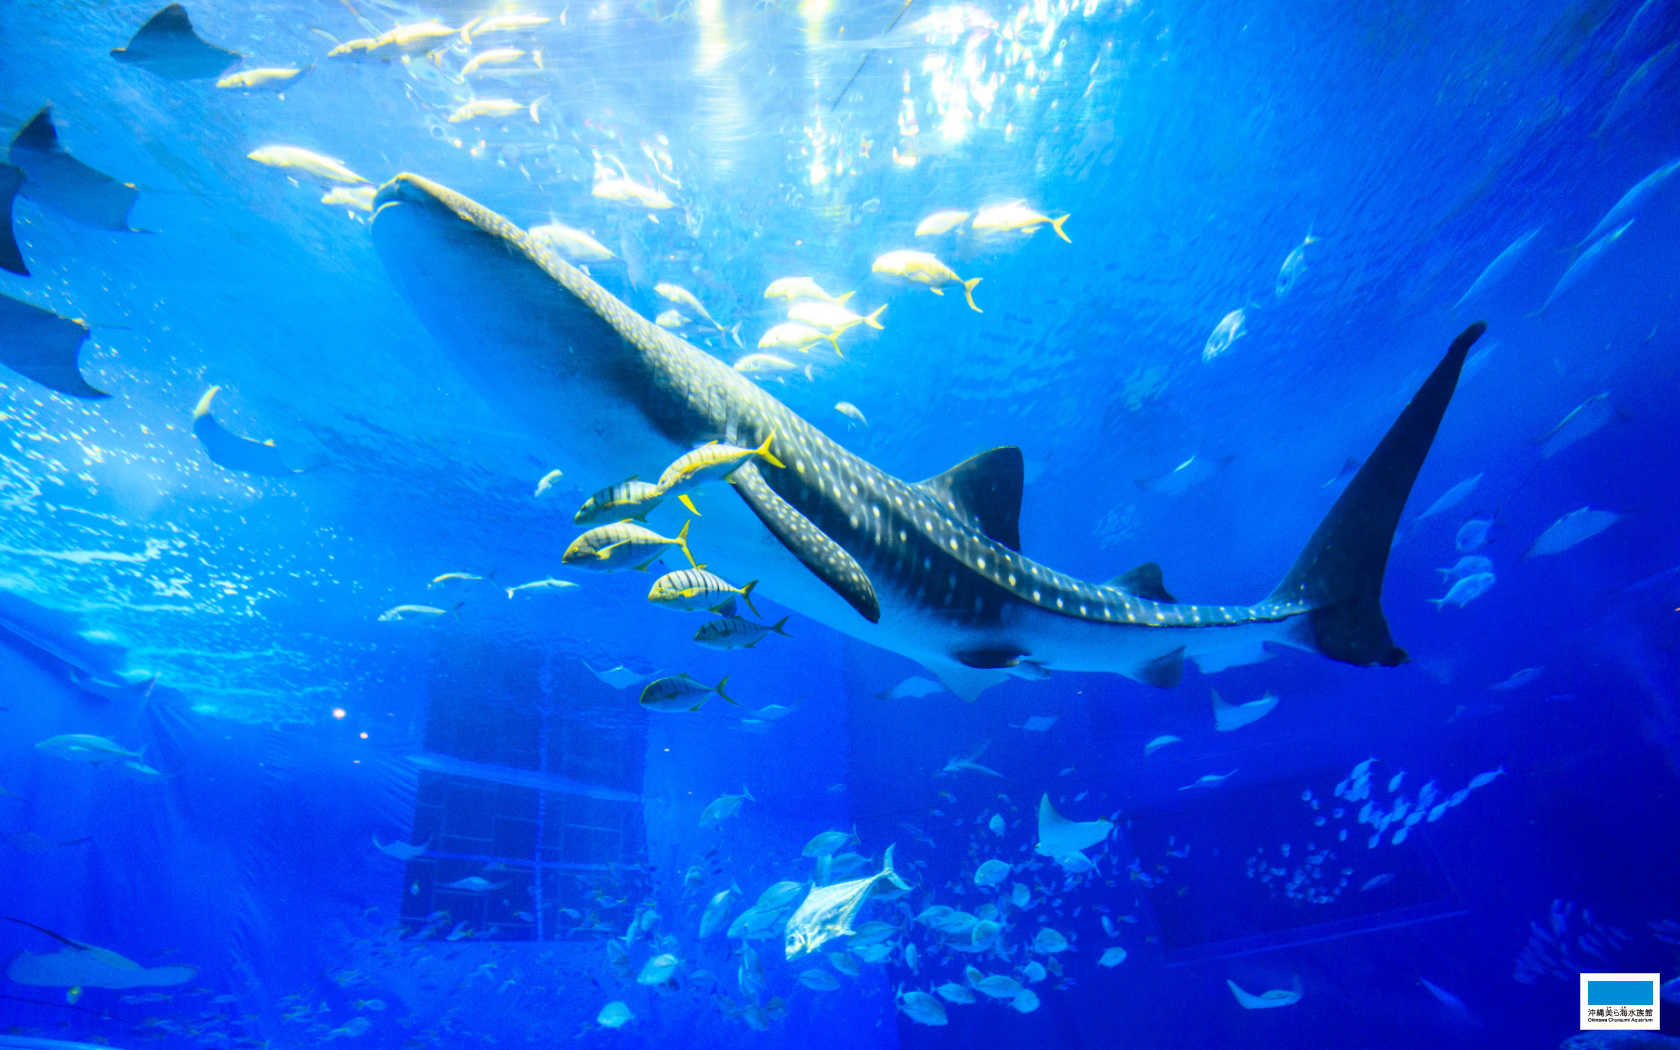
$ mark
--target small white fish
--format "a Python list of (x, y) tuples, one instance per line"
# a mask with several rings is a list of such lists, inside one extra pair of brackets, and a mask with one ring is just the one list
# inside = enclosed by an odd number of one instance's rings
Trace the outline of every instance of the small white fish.
[(505, 32), (535, 28), (553, 21), (552, 17), (518, 13), (506, 13), (477, 20), (462, 29), (462, 35), (470, 41), (476, 38), (495, 32)]
[(965, 986), (950, 982), (935, 987), (934, 991), (942, 998), (954, 1004), (972, 1004), (978, 1001), (973, 991)]
[(596, 1018), (597, 1023), (606, 1029), (618, 1029), (633, 1020), (634, 1016), (628, 1006), (623, 1001), (613, 1001), (604, 1006)]
[(400, 622), (412, 620), (436, 619), (446, 615), (453, 615), (459, 619), (459, 609), (464, 602), (458, 602), (455, 606), (448, 610), (422, 605), (406, 604), (393, 607), (380, 614), (378, 622)]
[(839, 401), (834, 406), (834, 410), (866, 427), (870, 426), (864, 414), (858, 407), (847, 401)]
[(761, 350), (795, 350), (807, 353), (811, 345), (826, 340), (832, 345), (837, 354), (841, 353), (836, 334), (826, 332), (798, 322), (785, 322), (774, 326), (763, 334), (756, 345)]
[(963, 288), (969, 307), (977, 312), (984, 312), (975, 304), (972, 293), (974, 288), (982, 280), (978, 276), (964, 281), (948, 266), (930, 253), (905, 249), (888, 252), (876, 258), (872, 264), (872, 272), (878, 275), (924, 286), (936, 294), (942, 295), (944, 285), (960, 284)]
[(556, 485), (563, 477), (563, 471), (556, 469), (544, 475), (539, 481), (534, 492), (534, 498), (541, 498), (554, 489)]
[(371, 212), (376, 188), (370, 185), (359, 185), (355, 186), (335, 186), (320, 198), (321, 203), (329, 205), (350, 207), (358, 210)]
[(513, 63), (526, 54), (523, 50), (512, 48), (499, 48), (481, 52), (473, 56), (462, 68), (461, 77), (471, 76), (486, 65), (505, 65)]
[(900, 988), (895, 997), (897, 1008), (916, 1023), (933, 1026), (948, 1025), (948, 1018), (944, 1007), (938, 1000), (928, 993), (914, 990), (906, 992)]
[(1300, 979), (1297, 975), (1292, 990), (1273, 989), (1257, 995), (1246, 992), (1232, 981), (1226, 980), (1233, 995), (1242, 1007), (1249, 1010), (1274, 1008), (1288, 1006), (1299, 1002), (1303, 993)]
[(782, 357), (767, 353), (752, 353), (737, 359), (733, 366), (735, 370), (745, 375), (776, 375), (797, 370), (799, 366)]
[(1484, 475), (1479, 473), (1458, 483), (1449, 489), (1418, 516), (1418, 520), (1426, 519), (1450, 509), (1462, 503), (1475, 489)]
[(827, 292), (811, 277), (799, 277), (785, 277), (774, 280), (767, 288), (764, 294), (765, 299), (783, 299), (790, 302), (801, 299), (815, 299), (837, 304), (842, 303), (851, 298), (856, 292), (847, 292), (837, 297)]
[(1217, 730), (1223, 732), (1233, 731), (1257, 721), (1270, 713), (1278, 705), (1278, 696), (1268, 692), (1258, 699), (1250, 702), (1234, 705), (1224, 701), (1216, 690), (1212, 690), (1212, 706), (1215, 717)]
[(818, 991), (834, 991), (840, 987), (840, 982), (831, 971), (821, 969), (811, 969), (799, 974), (798, 979), (801, 984), (808, 988)]
[(884, 327), (878, 319), (887, 307), (883, 305), (868, 315), (861, 315), (843, 305), (816, 300), (801, 300), (792, 304), (788, 312), (789, 321), (837, 336), (860, 323), (881, 331)]
[(1099, 960), (1099, 965), (1111, 968), (1117, 966), (1127, 958), (1127, 953), (1124, 948), (1116, 946), (1105, 950)]
[(637, 977), (637, 983), (646, 986), (660, 985), (668, 981), (680, 966), (680, 960), (673, 954), (666, 953), (649, 958)]
[(1397, 792), (1402, 782), (1406, 772), (1402, 770), (1390, 778), (1387, 789), (1390, 794)]
[(1001, 814), (994, 814), (990, 819), (988, 823), (988, 829), (995, 834), (1001, 836), (1006, 833), (1006, 823)]
[(1029, 950), (1042, 954), (1055, 954), (1067, 951), (1071, 946), (1066, 937), (1058, 931), (1050, 927), (1041, 927), (1029, 946)]
[(1154, 738), (1144, 745), (1144, 753), (1146, 757), (1165, 747), (1175, 743), (1181, 742), (1182, 738), (1171, 735), (1163, 735)]
[(1575, 443), (1603, 428), (1618, 418), (1620, 414), (1610, 399), (1610, 393), (1606, 391), (1591, 397), (1570, 411), (1541, 441), (1541, 457), (1547, 460)]
[(1630, 219), (1614, 231), (1604, 236), (1581, 253), (1560, 279), (1540, 309), (1545, 310), (1554, 301), (1578, 283), (1595, 268), (1607, 251), (1614, 246), (1634, 223), (1635, 219)]
[(1506, 772), (1505, 767), (1502, 765), (1495, 770), (1482, 773), (1472, 778), (1468, 786), (1471, 790), (1480, 788), (1491, 783)]
[(959, 226), (970, 218), (971, 212), (947, 209), (934, 212), (921, 220), (915, 228), (914, 236), (942, 235)]
[(214, 86), (219, 89), (250, 89), (283, 86), (304, 71), (297, 68), (258, 68), (238, 72), (219, 79)]
[(271, 145), (262, 147), (247, 154), (248, 158), (261, 164), (312, 177), (324, 183), (361, 184), (369, 181), (346, 167), (342, 161), (322, 155), (300, 147), (284, 145)]
[(1294, 248), (1286, 258), (1280, 269), (1275, 282), (1275, 295), (1279, 300), (1286, 296), (1307, 269), (1305, 258), (1306, 248), (1322, 239), (1313, 237), (1310, 230), (1301, 244)]
[(1236, 340), (1246, 334), (1244, 324), (1246, 315), (1244, 309), (1236, 309), (1225, 315), (1207, 339), (1203, 349), (1202, 357), (1204, 362), (1210, 362), (1216, 357), (1230, 349)]
[(1038, 1009), (1041, 1003), (1037, 994), (1032, 989), (1023, 989), (1010, 1000), (1011, 1007), (1022, 1013), (1030, 1013)]
[(1462, 557), (1451, 567), (1436, 570), (1447, 580), (1452, 581), (1483, 572), (1492, 572), (1494, 567), (1492, 561), (1484, 556), (1474, 555), (1467, 555)]
[(576, 589), (580, 586), (574, 582), (551, 578), (546, 578), (539, 580), (533, 581), (506, 588), (506, 594), (510, 600), (522, 595), (551, 594), (562, 593), (572, 589)]
[(1492, 519), (1474, 518), (1462, 524), (1455, 537), (1455, 546), (1461, 554), (1471, 553), (1479, 549), (1487, 543), (1491, 529), (1494, 523)]
[(1524, 559), (1561, 553), (1606, 530), (1621, 520), (1625, 515), (1605, 510), (1595, 510), (1587, 505), (1561, 517), (1546, 529), (1534, 542), (1524, 555)]
[(1680, 160), (1675, 160), (1658, 168), (1627, 191), (1582, 240), (1582, 245), (1592, 242), (1605, 232), (1632, 218), (1639, 207), (1650, 194), (1680, 168)]
[(675, 330), (684, 326), (688, 319), (679, 311), (673, 308), (665, 310), (658, 314), (655, 319), (655, 324), (662, 328)]
[(975, 885), (987, 888), (996, 887), (1009, 877), (1013, 870), (1012, 866), (1007, 862), (996, 859), (989, 859), (981, 864), (974, 874), (973, 879)]
[(618, 258), (612, 251), (586, 232), (557, 222), (529, 228), (526, 235), (537, 243), (571, 260), (595, 262)]
[(652, 210), (666, 210), (675, 206), (662, 190), (636, 182), (626, 176), (615, 176), (599, 171), (591, 192), (593, 196), (601, 199), (638, 206)]
[(1468, 1011), (1466, 1004), (1455, 995), (1430, 981), (1420, 977), (1419, 981), (1438, 1001), (1455, 1010)]
[(1540, 226), (1519, 237), (1504, 249), (1478, 276), (1453, 306), (1454, 311), (1472, 298), (1487, 291), (1511, 272), (1537, 234), (1542, 230)]
[(655, 292), (669, 301), (679, 305), (686, 306), (715, 327), (723, 331), (723, 326), (713, 319), (700, 301), (691, 292), (679, 285), (667, 282), (661, 282), (655, 285)]
[(112, 761), (143, 761), (145, 747), (131, 753), (107, 738), (90, 734), (66, 734), (45, 739), (34, 745), (39, 751), (65, 759), (95, 765)]
[(1178, 788), (1181, 791), (1203, 788), (1209, 788), (1216, 787), (1235, 773), (1238, 769), (1234, 769), (1230, 772), (1225, 774), (1211, 774), (1203, 775), (1191, 784)]
[(740, 811), (744, 801), (757, 801), (744, 786), (742, 793), (738, 795), (725, 794), (707, 805), (700, 815), (700, 826), (716, 825), (737, 815)]
[(509, 116), (527, 109), (527, 105), (508, 99), (474, 99), (460, 106), (450, 114), (447, 120), (451, 123), (459, 123), (484, 117), (499, 118)]
[(1543, 672), (1543, 667), (1538, 667), (1521, 668), (1502, 681), (1492, 684), (1489, 688), (1496, 691), (1513, 691), (1538, 679)]
[(1428, 599), (1440, 609), (1446, 604), (1453, 604), (1461, 608), (1469, 602), (1485, 594), (1496, 583), (1496, 575), (1490, 571), (1465, 577), (1455, 582), (1446, 595), (1437, 599)]
[(1071, 243), (1062, 226), (1072, 215), (1064, 215), (1058, 219), (1053, 219), (1031, 208), (1023, 201), (1018, 200), (985, 207), (975, 214), (971, 223), (971, 229), (982, 236), (1013, 232), (1031, 233), (1045, 224), (1051, 225), (1057, 236), (1065, 242)]

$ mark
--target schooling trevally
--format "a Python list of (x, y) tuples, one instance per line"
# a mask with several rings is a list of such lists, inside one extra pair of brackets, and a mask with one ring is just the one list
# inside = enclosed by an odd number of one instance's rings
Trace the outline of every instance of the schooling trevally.
[(1357, 665), (1395, 665), (1408, 659), (1391, 636), (1379, 602), (1393, 531), (1449, 402), (1469, 350), (1486, 328), (1480, 322), (1463, 331), (1335, 504), (1273, 593), (1253, 605), (1194, 605), (1162, 600), (1066, 576), (1021, 554), (1018, 524), (1024, 465), (1019, 448), (992, 449), (920, 484), (903, 482), (843, 448), (732, 367), (654, 325), (502, 216), (436, 182), (403, 174), (381, 188), (372, 225), (375, 246), (400, 291), (492, 407), (542, 440), (567, 476), (606, 484), (658, 463), (670, 463), (711, 441), (753, 450), (773, 439), (779, 466), (746, 461), (729, 476), (736, 496), (707, 511), (708, 566), (724, 578), (755, 579), (778, 602), (858, 638), (921, 662), (969, 700), (1025, 661), (1045, 670), (1112, 671), (1158, 687), (1178, 684), (1186, 659), (1222, 666), (1263, 656), (1265, 642), (1305, 649)]

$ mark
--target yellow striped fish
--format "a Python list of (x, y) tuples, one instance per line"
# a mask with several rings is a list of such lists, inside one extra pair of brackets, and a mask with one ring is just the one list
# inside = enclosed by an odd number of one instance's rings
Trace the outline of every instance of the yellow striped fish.
[(657, 486), (662, 496), (676, 493), (687, 508), (698, 516), (698, 511), (687, 494), (709, 481), (725, 479), (753, 458), (758, 457), (778, 468), (785, 466), (769, 451), (775, 435), (771, 434), (757, 449), (749, 449), (718, 442), (711, 442), (683, 455), (664, 470)]
[(687, 543), (688, 525), (687, 521), (676, 538), (662, 537), (648, 529), (628, 521), (621, 521), (591, 529), (573, 541), (562, 555), (562, 564), (576, 568), (604, 572), (631, 570), (643, 571), (670, 546), (679, 546), (691, 564), (695, 564)]
[(784, 628), (788, 620), (785, 616), (773, 625), (764, 625), (736, 616), (725, 616), (719, 619), (709, 621), (701, 626), (694, 636), (694, 641), (708, 648), (723, 650), (742, 648), (753, 648), (757, 643), (772, 632), (788, 638)]
[(738, 594), (756, 616), (758, 612), (752, 602), (750, 595), (757, 582), (753, 581), (740, 588), (734, 587), (722, 578), (698, 566), (687, 570), (678, 570), (665, 574), (656, 580), (648, 595), (649, 602), (666, 607), (686, 611), (720, 611)]
[(716, 686), (708, 686), (685, 674), (678, 676), (662, 678), (649, 683), (642, 692), (639, 702), (644, 708), (661, 712), (698, 711), (713, 692), (732, 704), (737, 703), (723, 692), (729, 676), (724, 676)]
[(624, 481), (600, 490), (587, 499), (574, 516), (574, 523), (582, 525), (591, 523), (609, 515), (621, 520), (645, 520), (648, 514), (662, 502), (662, 494), (656, 485), (638, 480), (634, 475)]

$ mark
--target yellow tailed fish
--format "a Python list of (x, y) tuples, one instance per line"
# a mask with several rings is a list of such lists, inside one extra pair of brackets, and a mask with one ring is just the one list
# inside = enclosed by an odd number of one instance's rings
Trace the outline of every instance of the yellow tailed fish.
[(666, 538), (629, 521), (622, 521), (591, 529), (573, 541), (562, 555), (562, 564), (578, 568), (604, 572), (630, 570), (643, 571), (670, 546), (679, 546), (692, 565), (696, 564), (688, 546), (687, 538), (689, 523), (685, 522), (677, 538)]
[(657, 579), (650, 590), (648, 600), (657, 605), (684, 611), (717, 611), (723, 608), (737, 595), (745, 602), (755, 615), (759, 615), (750, 596), (757, 583), (756, 579), (737, 589), (715, 574), (698, 567), (668, 573)]
[(687, 493), (709, 481), (726, 479), (737, 470), (755, 457), (760, 458), (779, 469), (785, 466), (769, 451), (776, 434), (771, 434), (754, 450), (717, 442), (711, 442), (687, 453), (668, 466), (662, 474), (658, 486), (662, 495), (676, 494), (692, 513), (699, 515)]
[(886, 253), (877, 258), (872, 265), (872, 272), (927, 287), (936, 294), (943, 295), (943, 285), (955, 283), (963, 286), (969, 306), (977, 312), (982, 312), (973, 300), (972, 291), (982, 278), (962, 279), (949, 267), (931, 253), (906, 249)]

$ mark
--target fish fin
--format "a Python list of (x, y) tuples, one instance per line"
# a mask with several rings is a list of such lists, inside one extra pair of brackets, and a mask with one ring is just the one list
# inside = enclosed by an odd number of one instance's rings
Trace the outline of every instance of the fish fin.
[(884, 326), (879, 322), (878, 318), (882, 314), (889, 304), (884, 304), (862, 319), (864, 323), (869, 326), (878, 330), (884, 329)]
[(754, 452), (756, 456), (768, 462), (779, 469), (785, 469), (785, 465), (770, 452), (771, 445), (777, 435), (773, 432)]
[(853, 290), (845, 293), (833, 300), (837, 306), (844, 303), (855, 295), (857, 291)]
[(974, 702), (983, 690), (1007, 680), (1007, 675), (1004, 671), (981, 668), (972, 668), (954, 661), (939, 661), (937, 666), (924, 664), (940, 681), (947, 689), (967, 702)]
[(729, 677), (728, 675), (722, 677), (713, 690), (717, 695), (733, 705), (737, 703), (723, 691), (728, 681)]
[(1052, 227), (1057, 236), (1066, 242), (1071, 244), (1071, 239), (1067, 236), (1063, 227), (1066, 221), (1071, 217), (1071, 213), (1058, 219), (1051, 220)]
[[(746, 785), (743, 785), (743, 790), (742, 794), (745, 799), (756, 802), (758, 801), (750, 792)], [(737, 887), (736, 891), (737, 893), (741, 892)]]
[[(844, 358), (838, 339), (838, 333), (832, 332), (825, 335), (823, 338), (830, 342), (837, 356)], [(811, 379), (810, 371), (811, 371), (809, 364), (806, 369), (807, 379)]]
[(69, 938), (56, 932), (26, 921), (12, 917), (6, 915), (5, 919), (31, 928), (68, 946), (78, 950), (89, 950), (88, 945)]
[(785, 637), (790, 637), (784, 629), (789, 617), (785, 616), (773, 625), (771, 625), (770, 630)]
[[(692, 513), (697, 516), (702, 516), (694, 504), (691, 499), (690, 494), (682, 492), (679, 496), (679, 501)], [(643, 520), (646, 520), (644, 515)]]
[(676, 540), (677, 545), (679, 545), (690, 562), (692, 567), (697, 569), (701, 567), (696, 562), (689, 548), (687, 540), (690, 525), (690, 521), (685, 521)]
[(24, 181), (22, 170), (8, 164), (0, 163), (0, 267), (14, 274), (27, 277), (30, 273), (17, 242), (13, 225), (13, 206), (17, 195)]
[(893, 851), (896, 844), (891, 844), (886, 851), (884, 861), (884, 867), (881, 875), (902, 890), (909, 891), (912, 887), (897, 874), (893, 866)]
[(1023, 458), (1019, 447), (1004, 446), (975, 455), (941, 474), (920, 482), (918, 486), (947, 508), (953, 510), (986, 535), (1011, 550), (1020, 551), (1019, 518), (1024, 480)]
[(758, 581), (754, 580), (749, 582), (742, 587), (739, 593), (742, 599), (752, 611), (755, 617), (762, 618), (750, 596), (751, 592), (757, 585)]
[(1154, 562), (1145, 562), (1115, 577), (1107, 582), (1108, 586), (1138, 597), (1154, 601), (1172, 604), (1177, 604), (1177, 599), (1166, 590), (1160, 565)]
[(930, 286), (929, 289), (932, 293), (938, 296), (943, 296), (944, 293), (942, 289), (936, 286)]
[(458, 620), (460, 619), (459, 614), (459, 609), (465, 604), (464, 600), (456, 603), (450, 610), (451, 615)]
[(970, 308), (977, 312), (984, 312), (975, 303), (972, 294), (974, 288), (983, 278), (976, 277), (962, 282), (967, 302)]
[(1469, 349), (1486, 330), (1486, 323), (1476, 322), (1461, 333), (1359, 471), (1350, 480), (1267, 603), (1307, 605), (1312, 646), (1327, 657), (1352, 664), (1394, 666), (1409, 660), (1407, 653), (1394, 643), (1381, 607), (1381, 592), (1391, 545), (1402, 511), (1451, 399)]
[(802, 564), (843, 598), (870, 623), (880, 621), (880, 603), (874, 588), (865, 571), (850, 554), (819, 527), (775, 492), (754, 464), (749, 463), (733, 474), (735, 490), (769, 530)]
[(1026, 652), (1015, 648), (1002, 647), (990, 649), (967, 650), (953, 654), (957, 661), (967, 667), (979, 669), (1006, 669), (1017, 665)]
[(1139, 667), (1129, 676), (1142, 683), (1159, 688), (1174, 688), (1180, 684), (1184, 674), (1185, 648), (1181, 646), (1172, 652), (1147, 662)]

